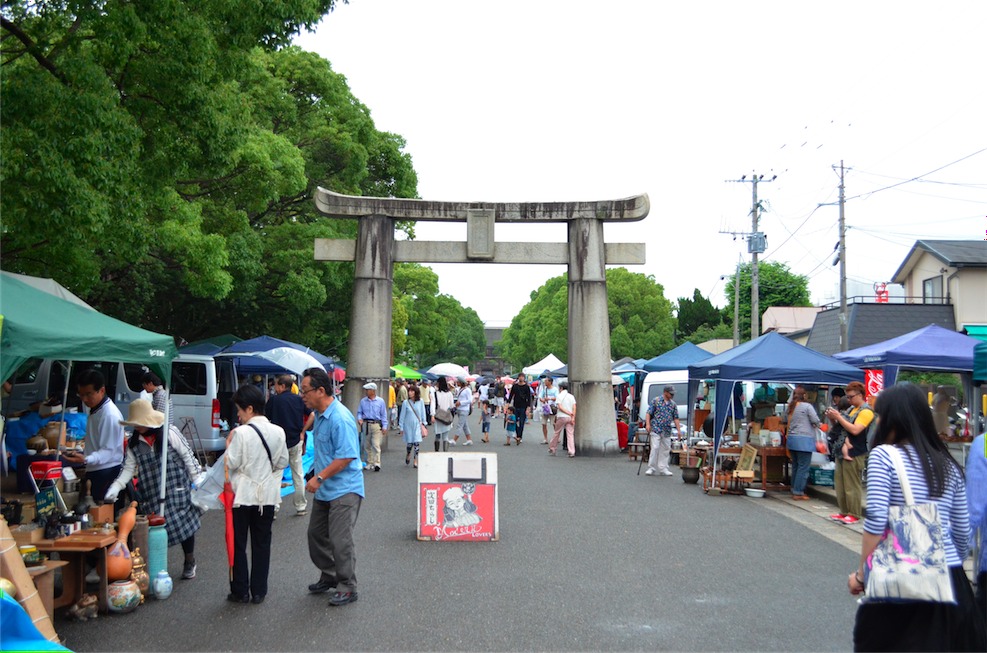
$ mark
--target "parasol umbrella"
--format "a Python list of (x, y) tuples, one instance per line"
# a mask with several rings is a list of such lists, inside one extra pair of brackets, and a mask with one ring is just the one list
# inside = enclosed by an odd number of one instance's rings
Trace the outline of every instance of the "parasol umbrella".
[(512, 384), (516, 381), (513, 377), (509, 376), (504, 376), (499, 380), (502, 382), (506, 385), (510, 385)]
[(434, 375), (458, 378), (468, 376), (468, 371), (462, 366), (452, 363), (439, 363), (428, 369), (428, 372)]
[(324, 365), (321, 363), (309, 353), (288, 347), (277, 347), (264, 351), (258, 351), (249, 355), (267, 360), (289, 371), (298, 374), (300, 377), (306, 369), (313, 368), (325, 369)]
[(224, 463), (225, 473), (225, 481), (223, 489), (219, 496), (220, 502), (224, 505), (226, 532), (225, 535), (228, 558), (230, 581), (233, 579), (234, 551), (233, 505), (235, 496), (232, 486), (229, 480), (229, 472)]

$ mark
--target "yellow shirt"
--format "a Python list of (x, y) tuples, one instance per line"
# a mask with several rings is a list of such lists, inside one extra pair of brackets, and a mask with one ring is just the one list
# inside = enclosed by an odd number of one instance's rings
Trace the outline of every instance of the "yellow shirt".
[(389, 384), (389, 391), (388, 408), (393, 408), (396, 403), (396, 396), (394, 386), (393, 384)]

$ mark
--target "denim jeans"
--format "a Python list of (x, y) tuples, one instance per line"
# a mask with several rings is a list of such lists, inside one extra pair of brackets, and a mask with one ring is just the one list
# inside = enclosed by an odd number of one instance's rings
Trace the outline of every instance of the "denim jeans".
[(808, 479), (812, 453), (807, 451), (790, 451), (792, 462), (792, 468), (791, 472), (792, 478), (792, 483), (791, 490), (793, 495), (804, 495)]

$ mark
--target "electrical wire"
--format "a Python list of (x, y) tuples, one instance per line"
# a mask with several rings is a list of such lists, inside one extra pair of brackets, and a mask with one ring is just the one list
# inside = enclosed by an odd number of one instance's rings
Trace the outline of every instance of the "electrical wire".
[(868, 197), (876, 193), (891, 189), (905, 184), (917, 181), (924, 177), (944, 169), (987, 151), (987, 147), (979, 150), (938, 168), (914, 177), (880, 188), (853, 196), (845, 198), (846, 201), (863, 197)]

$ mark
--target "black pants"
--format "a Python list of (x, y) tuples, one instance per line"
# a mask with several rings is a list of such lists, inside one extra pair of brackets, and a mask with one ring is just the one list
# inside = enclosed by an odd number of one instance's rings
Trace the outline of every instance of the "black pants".
[[(264, 506), (241, 506), (233, 508), (234, 552), (233, 578), (230, 584), (230, 592), (239, 597), (250, 595), (255, 596), (267, 596), (272, 534), (272, 528), (275, 512), (273, 504)], [(248, 536), (249, 536), (251, 548), (250, 563), (248, 567), (246, 548)]]
[(514, 411), (516, 419), (516, 437), (519, 441), (523, 438), (523, 434), (526, 421), (526, 413), (527, 409), (520, 409), (515, 406)]

